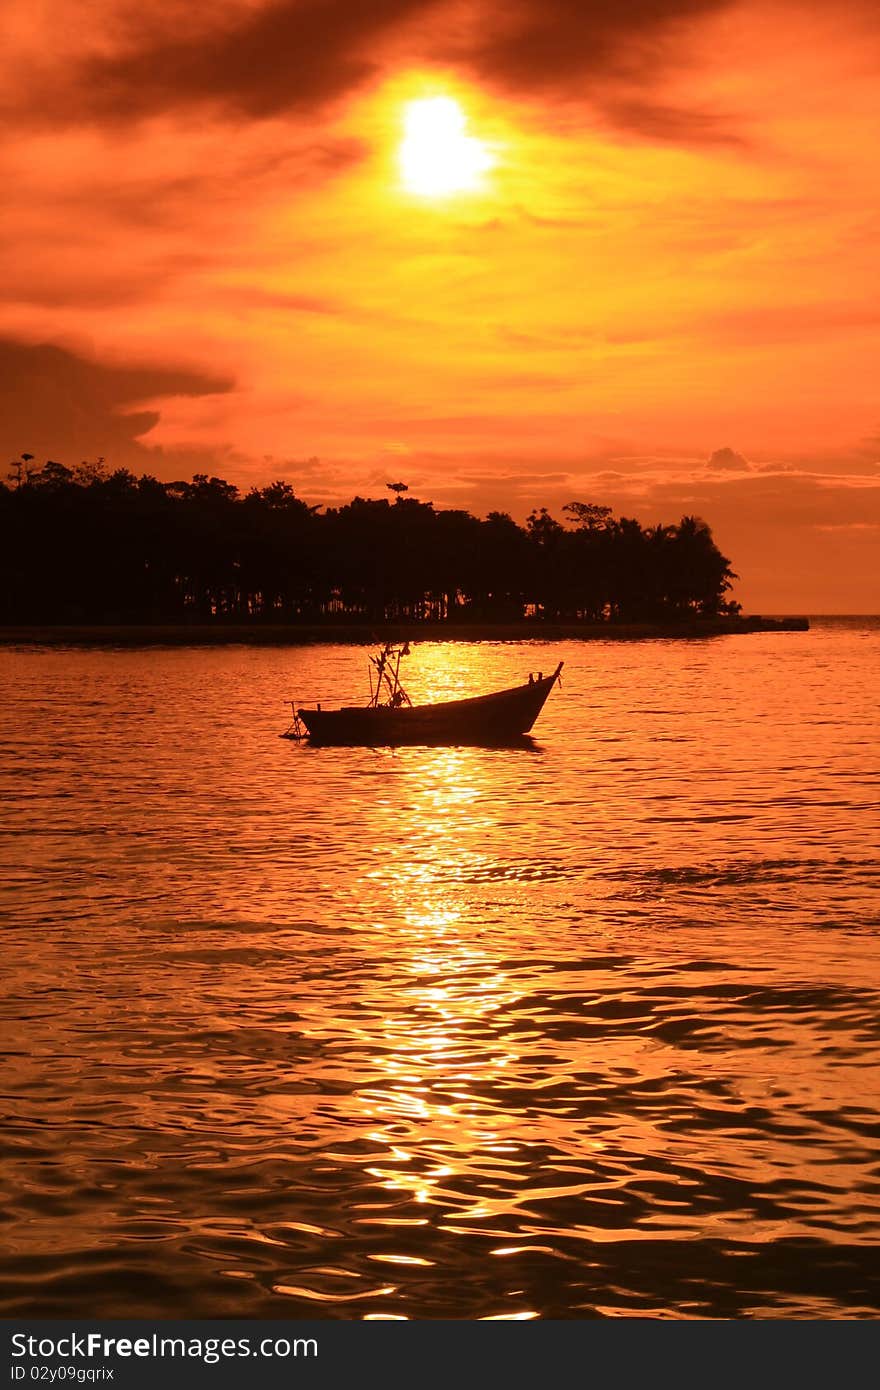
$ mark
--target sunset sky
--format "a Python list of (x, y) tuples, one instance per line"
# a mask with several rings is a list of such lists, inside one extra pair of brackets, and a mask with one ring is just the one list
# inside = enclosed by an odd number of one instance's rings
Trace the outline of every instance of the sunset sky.
[(702, 514), (743, 579), (735, 593), (752, 612), (880, 611), (880, 17), (876, 0), (800, 3), (796, 0), (438, 0), (216, 0), (209, 8), (182, 0), (5, 0), (0, 16), (2, 143), (0, 147), (0, 430), (5, 451), (75, 463), (96, 457), (168, 480), (205, 470), (247, 487), (284, 476), (313, 504), (380, 495), (397, 478), (435, 505), (509, 509), (520, 521), (533, 506), (595, 500), (648, 523)]

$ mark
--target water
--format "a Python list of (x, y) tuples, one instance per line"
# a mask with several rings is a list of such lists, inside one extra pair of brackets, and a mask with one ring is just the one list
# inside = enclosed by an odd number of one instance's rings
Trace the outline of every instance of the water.
[(365, 651), (346, 647), (2, 651), (3, 1069), (0, 1135), (0, 1313), (42, 1315), (197, 1315), (370, 1317), (860, 1317), (880, 1312), (880, 1212), (877, 690), (880, 686), (880, 624), (818, 620), (811, 631), (683, 642), (415, 646), (407, 668), (412, 694), (427, 698), (501, 687), (565, 658), (564, 680), (537, 723), (535, 750), (313, 749), (281, 741), (285, 696), (359, 698), (366, 685)]

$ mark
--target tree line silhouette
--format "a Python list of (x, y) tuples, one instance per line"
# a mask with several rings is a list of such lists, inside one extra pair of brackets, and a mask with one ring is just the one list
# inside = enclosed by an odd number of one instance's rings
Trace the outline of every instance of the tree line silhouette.
[(644, 526), (601, 505), (573, 501), (564, 508), (564, 525), (541, 506), (520, 526), (505, 512), (491, 511), (485, 519), (406, 496), (406, 483), (387, 484), (395, 500), (356, 498), (341, 507), (310, 507), (285, 480), (241, 494), (235, 484), (204, 474), (168, 484), (99, 462), (71, 469), (53, 460), (36, 469), (27, 453), (14, 464), (6, 485), (0, 483), (0, 618), (7, 623), (136, 623), (240, 621), (298, 622), (495, 621), (656, 622), (735, 614), (740, 606), (726, 597), (735, 576), (704, 521), (687, 515), (676, 525)]

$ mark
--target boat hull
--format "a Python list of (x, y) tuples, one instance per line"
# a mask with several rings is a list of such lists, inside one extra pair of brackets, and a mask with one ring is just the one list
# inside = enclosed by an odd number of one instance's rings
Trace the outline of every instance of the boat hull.
[(531, 731), (561, 670), (562, 662), (553, 674), (524, 685), (496, 693), (433, 705), (411, 706), (393, 709), (386, 707), (353, 707), (336, 710), (301, 709), (297, 711), (312, 743), (361, 745), (424, 744), (500, 744), (514, 742)]

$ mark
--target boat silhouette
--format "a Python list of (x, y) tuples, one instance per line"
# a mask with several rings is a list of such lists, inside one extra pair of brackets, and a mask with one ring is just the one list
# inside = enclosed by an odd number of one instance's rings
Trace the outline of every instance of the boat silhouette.
[(410, 653), (408, 643), (396, 646), (388, 643), (371, 659), (371, 700), (366, 706), (346, 706), (336, 709), (293, 707), (293, 722), (282, 737), (308, 740), (314, 744), (329, 745), (464, 744), (529, 746), (528, 736), (562, 670), (562, 661), (550, 675), (530, 676), (526, 683), (500, 691), (432, 704), (414, 705), (400, 682), (400, 660)]

